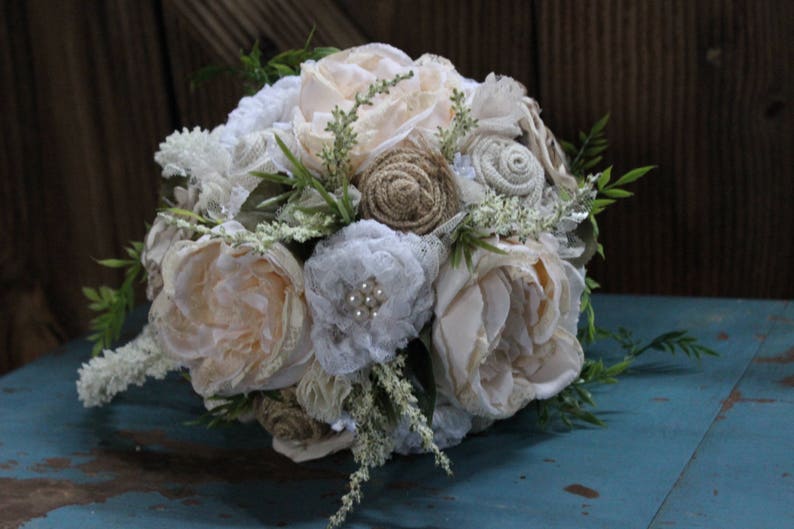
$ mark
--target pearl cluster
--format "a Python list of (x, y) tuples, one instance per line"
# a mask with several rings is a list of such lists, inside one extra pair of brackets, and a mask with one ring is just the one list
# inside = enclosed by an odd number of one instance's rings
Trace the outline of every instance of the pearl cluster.
[(377, 316), (379, 307), (386, 301), (387, 297), (385, 292), (376, 281), (375, 277), (371, 277), (359, 283), (350, 291), (346, 297), (347, 304), (351, 307), (354, 319), (359, 322), (364, 322)]

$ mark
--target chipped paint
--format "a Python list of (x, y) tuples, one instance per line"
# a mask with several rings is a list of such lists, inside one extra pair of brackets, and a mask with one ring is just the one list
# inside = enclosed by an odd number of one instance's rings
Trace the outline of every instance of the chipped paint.
[(585, 486), (581, 484), (576, 483), (567, 486), (563, 489), (567, 492), (587, 498), (592, 499), (600, 497), (600, 493), (596, 490)]
[[(130, 492), (156, 492), (169, 499), (181, 499), (195, 496), (195, 486), (215, 482), (235, 483), (260, 479), (264, 476), (280, 481), (296, 481), (318, 479), (345, 480), (347, 476), (341, 472), (314, 468), (294, 463), (270, 449), (231, 450), (169, 439), (161, 430), (139, 432), (120, 432), (119, 436), (133, 441), (136, 446), (125, 450), (94, 449), (89, 461), (74, 465), (69, 458), (49, 458), (32, 467), (42, 472), (53, 470), (76, 469), (89, 476), (111, 476), (107, 480), (96, 482), (76, 482), (71, 480), (38, 478), (28, 479), (0, 478), (0, 490), (10, 491), (0, 496), (0, 510), (10, 527), (16, 527), (34, 518), (40, 517), (55, 509), (66, 506), (106, 502), (109, 498)], [(167, 450), (151, 450), (149, 446), (159, 446)]]
[(755, 359), (754, 362), (761, 364), (765, 363), (778, 364), (788, 364), (794, 362), (794, 346), (783, 353), (777, 356), (769, 357), (760, 357)]

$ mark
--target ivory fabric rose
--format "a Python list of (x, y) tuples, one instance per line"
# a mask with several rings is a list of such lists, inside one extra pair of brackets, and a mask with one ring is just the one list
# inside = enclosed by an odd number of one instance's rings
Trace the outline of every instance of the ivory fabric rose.
[[(158, 216), (145, 236), (143, 248), (141, 255), (141, 262), (147, 273), (147, 284), (146, 295), (148, 300), (153, 301), (162, 289), (163, 283), (161, 273), (161, 265), (166, 254), (173, 244), (181, 240), (188, 239), (191, 234), (190, 230), (179, 228), (170, 224), (162, 217)], [(195, 208), (198, 198), (198, 189), (192, 186), (184, 187), (176, 186), (173, 191), (174, 206), (182, 209), (191, 210)]]
[(331, 111), (337, 106), (347, 111), (354, 104), (356, 93), (366, 93), (370, 85), (379, 80), (389, 80), (400, 74), (414, 73), (413, 77), (400, 82), (386, 94), (375, 96), (372, 106), (362, 106), (358, 112), (358, 118), (353, 126), (358, 142), (350, 154), (354, 172), (368, 161), (407, 138), (422, 132), (428, 139), (434, 138), (437, 128), (449, 126), (452, 116), (450, 97), (454, 88), (460, 89), (469, 86), (448, 60), (437, 56), (425, 55), (414, 61), (402, 51), (386, 44), (375, 43), (347, 49), (328, 56), (316, 62), (307, 62), (302, 65), (300, 94), (293, 124), (302, 151), (302, 160), (308, 167), (318, 170), (322, 168), (322, 163), (318, 156), (324, 145), (332, 145), (333, 135), (324, 129), (332, 118)]
[(442, 393), (472, 415), (495, 419), (509, 418), (532, 400), (552, 397), (577, 378), (584, 360), (582, 349), (576, 338), (580, 296), (584, 287), (583, 279), (574, 267), (558, 257), (553, 237), (543, 235), (542, 242), (531, 241), (521, 244), (493, 239), (490, 243), (504, 251), (507, 255), (481, 250), (474, 252), (472, 273), (464, 266), (453, 268), (448, 264), (443, 267), (436, 284), (437, 300), (433, 330), (434, 357), (433, 362), (436, 380)]
[[(256, 390), (283, 388), (297, 382), (310, 365), (309, 317), (303, 294), (303, 275), (300, 265), (286, 248), (277, 244), (271, 247), (266, 254), (260, 255), (243, 246), (232, 247), (219, 240), (205, 237), (196, 241), (179, 241), (167, 254), (162, 266), (163, 290), (155, 300), (150, 313), (150, 320), (156, 327), (163, 350), (177, 363), (189, 368), (192, 384), (196, 392), (206, 397), (231, 395)], [(227, 222), (221, 226), (228, 234), (243, 229), (237, 222)]]

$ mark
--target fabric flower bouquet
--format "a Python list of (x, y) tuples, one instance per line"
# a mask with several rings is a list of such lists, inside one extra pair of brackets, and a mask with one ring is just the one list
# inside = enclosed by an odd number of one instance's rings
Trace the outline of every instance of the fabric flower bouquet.
[[(413, 60), (401, 51), (382, 43), (342, 50), (301, 50), (315, 59), (298, 62), (288, 53), (268, 85), (241, 101), (225, 123), (210, 131), (185, 129), (166, 138), (154, 158), (162, 168), (164, 205), (142, 242), (129, 248), (130, 259), (101, 262), (129, 269), (122, 289), (84, 289), (94, 309), (105, 312), (94, 321), (97, 356), (79, 370), (78, 395), (86, 406), (102, 405), (131, 385), (181, 369), (205, 404), (210, 421), (256, 420), (273, 436), (273, 448), (298, 463), (349, 448), (359, 466), (331, 524), (339, 525), (361, 496), (362, 483), (394, 453), (429, 452), (447, 473), (452, 465), (442, 450), (535, 402), (553, 398), (580, 379), (585, 360), (577, 329), (582, 310), (590, 311), (584, 337), (593, 332), (584, 266), (599, 248), (594, 215), (615, 199), (630, 194), (618, 187), (640, 178), (649, 168), (634, 170), (610, 185), (609, 170), (588, 175), (606, 145), (601, 121), (579, 147), (559, 143), (540, 118), (540, 108), (517, 80), (491, 74), (481, 83), (462, 77), (448, 60), (431, 54)], [(145, 276), (151, 305), (149, 323), (136, 340), (113, 351), (108, 349), (131, 302), (132, 285), (139, 274)]]

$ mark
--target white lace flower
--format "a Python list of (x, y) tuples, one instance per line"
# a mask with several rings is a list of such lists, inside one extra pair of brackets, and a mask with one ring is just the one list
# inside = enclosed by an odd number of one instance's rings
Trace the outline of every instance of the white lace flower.
[(417, 335), (430, 316), (433, 303), (432, 283), (438, 272), (438, 251), (435, 245), (416, 234), (396, 232), (374, 220), (363, 220), (348, 226), (317, 246), (313, 255), (305, 264), (306, 297), (313, 317), (312, 338), (316, 357), (324, 369), (331, 374), (352, 373), (374, 362), (385, 362), (393, 358), (395, 351)]
[(280, 79), (272, 85), (267, 85), (254, 95), (242, 98), (236, 109), (230, 113), (224, 130), (220, 138), (221, 143), (228, 149), (233, 150), (240, 139), (251, 133), (265, 130), (273, 127), (275, 123), (289, 121), (293, 110), (297, 105), (300, 92), (301, 80), (299, 76), (288, 76)]

